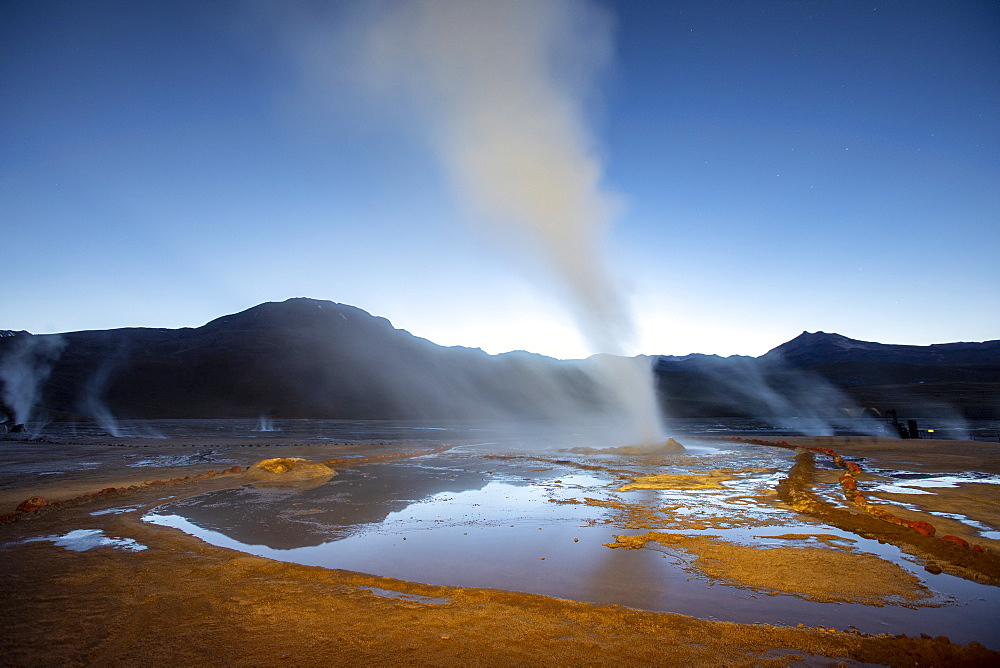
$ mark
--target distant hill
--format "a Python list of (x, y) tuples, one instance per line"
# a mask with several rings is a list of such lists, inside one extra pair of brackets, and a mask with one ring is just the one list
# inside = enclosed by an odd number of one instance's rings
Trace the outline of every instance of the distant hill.
[(937, 344), (926, 346), (893, 345), (854, 340), (836, 333), (806, 332), (758, 357), (691, 355), (683, 358), (660, 357), (655, 367), (660, 391), (677, 416), (769, 416), (820, 415), (837, 405), (844, 412), (897, 410), (901, 415), (1000, 419), (1000, 341)]
[[(56, 419), (116, 417), (151, 418), (250, 417), (258, 416), (369, 419), (551, 417), (614, 410), (614, 400), (592, 376), (593, 361), (563, 361), (523, 352), (489, 355), (478, 349), (440, 346), (393, 327), (389, 321), (357, 308), (332, 302), (298, 298), (278, 303), (266, 303), (194, 328), (170, 329), (131, 328), (33, 336), (25, 332), (3, 331), (0, 335), (0, 380), (5, 414), (24, 414), (31, 406)], [(802, 416), (891, 408), (910, 415), (954, 414), (969, 417), (1000, 418), (1000, 341), (903, 346), (856, 341), (837, 334), (804, 333), (759, 357), (698, 355), (648, 357), (662, 403), (673, 416)]]
[(843, 391), (861, 406), (892, 407), (903, 413), (923, 416), (956, 414), (970, 418), (1000, 418), (1000, 340), (935, 344), (927, 346), (895, 345), (858, 341), (836, 334), (802, 332), (798, 337), (769, 351), (762, 358), (795, 367), (819, 376)]
[[(30, 372), (47, 371), (34, 401), (51, 415), (69, 418), (110, 416), (135, 418), (296, 417), (375, 419), (530, 416), (541, 417), (595, 409), (603, 399), (583, 367), (528, 353), (491, 356), (478, 349), (440, 346), (393, 327), (389, 321), (352, 306), (297, 297), (280, 303), (266, 303), (236, 314), (224, 316), (197, 328), (167, 329), (133, 328), (0, 338), (0, 375), (7, 391), (24, 386), (23, 377)], [(58, 340), (60, 353), (40, 356), (37, 349)]]
[(763, 358), (779, 358), (786, 362), (800, 367), (843, 362), (869, 362), (911, 364), (927, 366), (982, 365), (997, 364), (1000, 360), (1000, 340), (977, 343), (948, 343), (923, 346), (886, 344), (854, 340), (838, 334), (829, 334), (821, 331), (816, 333), (805, 332), (767, 352)]

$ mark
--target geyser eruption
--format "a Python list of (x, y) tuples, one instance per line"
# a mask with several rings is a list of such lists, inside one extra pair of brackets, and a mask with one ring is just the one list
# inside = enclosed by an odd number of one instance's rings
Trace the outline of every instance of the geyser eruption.
[(28, 424), (43, 384), (50, 374), (52, 363), (59, 357), (65, 344), (61, 337), (54, 335), (43, 335), (39, 336), (23, 335), (10, 349), (0, 362), (0, 380), (3, 384), (3, 400), (13, 413), (14, 424)]
[(612, 20), (600, 8), (583, 1), (549, 0), (545, 2), (512, 1), (402, 2), (372, 5), (359, 20), (359, 72), (372, 90), (407, 104), (422, 135), (428, 135), (460, 198), (476, 219), (484, 221), (504, 240), (521, 247), (526, 240), (552, 268), (564, 287), (582, 333), (594, 351), (611, 354), (594, 361), (595, 375), (636, 429), (631, 438), (654, 439), (660, 430), (650, 366), (643, 361), (620, 357), (632, 331), (628, 314), (602, 260), (601, 246), (616, 206), (614, 198), (601, 189), (602, 167), (586, 118), (585, 107), (594, 91), (595, 79), (612, 55)]

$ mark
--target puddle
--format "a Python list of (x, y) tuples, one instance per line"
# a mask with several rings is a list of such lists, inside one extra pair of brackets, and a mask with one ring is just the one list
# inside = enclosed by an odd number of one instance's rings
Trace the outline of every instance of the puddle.
[(962, 514), (930, 511), (930, 515), (956, 520), (976, 530), (981, 537), (996, 540), (1000, 540), (1000, 532), (993, 527), (984, 523), (969, 518)]
[(54, 470), (36, 471), (32, 473), (37, 476), (66, 475), (73, 472), (94, 470), (100, 468), (103, 464), (100, 462), (74, 462), (68, 465), (68, 470)]
[[(737, 622), (855, 628), (863, 632), (945, 635), (958, 642), (997, 646), (995, 621), (1000, 615), (1000, 603), (994, 589), (945, 574), (930, 575), (894, 546), (859, 537), (754, 501), (754, 496), (768, 493), (791, 465), (792, 456), (769, 449), (705, 448), (705, 452), (650, 459), (547, 453), (553, 458), (482, 456), (471, 448), (434, 457), (341, 471), (336, 478), (314, 488), (242, 488), (217, 491), (163, 504), (143, 518), (146, 522), (178, 528), (211, 544), (278, 560), (355, 571), (429, 584), (503, 589)], [(652, 546), (633, 550), (607, 548), (616, 535), (639, 535), (651, 530), (715, 537), (728, 542), (761, 547), (807, 547), (875, 554), (916, 576), (935, 593), (932, 602), (941, 607), (874, 606), (857, 603), (827, 603), (736, 586), (692, 572), (676, 553)], [(718, 489), (692, 492), (672, 489), (614, 491), (633, 478), (646, 475), (702, 473), (722, 469), (731, 477)], [(626, 527), (637, 520), (626, 511), (636, 503), (651, 509), (648, 528)], [(704, 531), (691, 530), (700, 521), (707, 523)], [(661, 507), (671, 514), (655, 515)]]
[[(221, 458), (217, 456), (219, 452), (209, 450), (185, 455), (166, 455), (146, 456), (139, 460), (128, 464), (129, 467), (181, 467), (199, 463), (221, 463), (233, 461), (231, 459)], [(138, 457), (141, 455), (126, 455), (126, 458)]]
[(955, 520), (975, 530), (978, 535), (984, 538), (996, 540), (1000, 540), (1000, 531), (989, 525), (970, 518), (963, 514), (928, 510), (918, 505), (901, 501), (897, 499), (892, 499), (891, 503), (900, 507), (916, 512), (925, 513), (932, 516)]
[(134, 511), (144, 506), (141, 505), (134, 505), (136, 506), (131, 506), (111, 508), (95, 511), (90, 513), (91, 516), (97, 516), (109, 514), (122, 514), (128, 512)]
[(871, 472), (890, 479), (885, 481), (858, 481), (858, 488), (865, 492), (882, 493), (913, 494), (934, 494), (921, 488), (956, 488), (965, 483), (980, 483), (1000, 485), (1000, 476), (976, 472), (947, 475), (931, 475), (884, 469), (875, 469)]
[(446, 605), (450, 603), (450, 599), (445, 598), (420, 595), (406, 593), (370, 586), (368, 587), (362, 587), (361, 590), (370, 592), (380, 597), (398, 600), (408, 602), (416, 602), (431, 605)]
[(48, 536), (28, 539), (23, 542), (51, 541), (56, 545), (65, 549), (78, 552), (103, 547), (108, 547), (133, 552), (148, 549), (143, 545), (131, 538), (115, 538), (107, 537), (101, 529), (81, 529), (68, 532), (61, 536)]

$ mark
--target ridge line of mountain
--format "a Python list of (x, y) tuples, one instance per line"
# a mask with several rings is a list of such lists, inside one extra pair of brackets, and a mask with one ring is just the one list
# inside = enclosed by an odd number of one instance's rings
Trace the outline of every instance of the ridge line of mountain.
[[(757, 356), (735, 354), (726, 356), (710, 353), (691, 353), (684, 355), (642, 353), (636, 357), (653, 358), (672, 362), (698, 358), (741, 359), (757, 359), (795, 356), (800, 349), (836, 351), (861, 350), (905, 353), (925, 351), (980, 350), (994, 351), (1000, 356), (1000, 340), (990, 340), (979, 342), (949, 342), (924, 345), (908, 344), (891, 344), (853, 339), (837, 333), (803, 331), (797, 336)], [(369, 318), (392, 330), (443, 348), (481, 351), (480, 348), (461, 345), (445, 346), (415, 335), (404, 329), (394, 327), (389, 319), (375, 315), (353, 305), (304, 297), (294, 297), (280, 302), (265, 302), (236, 313), (219, 316), (197, 327), (162, 328), (152, 327), (127, 327), (92, 330), (82, 330), (36, 335), (24, 330), (0, 330), (0, 338), (23, 336), (74, 336), (116, 332), (145, 333), (186, 333), (220, 328), (230, 323), (251, 320), (256, 324), (267, 323), (276, 324), (266, 311), (282, 307), (298, 306), (317, 307), (321, 312), (325, 307), (331, 307), (344, 319), (349, 312), (355, 317)], [(483, 353), (494, 356), (523, 354), (553, 359), (560, 359), (524, 350), (513, 350), (497, 354)]]
[[(464, 417), (527, 418), (590, 414), (622, 405), (599, 381), (600, 355), (583, 360), (561, 360), (519, 350), (492, 356), (477, 348), (439, 346), (354, 306), (295, 297), (282, 302), (268, 302), (234, 314), (222, 316), (196, 328), (126, 328), (41, 335), (0, 332), (0, 411), (8, 416), (43, 410), (53, 419), (120, 417), (321, 417), (351, 419), (412, 419)], [(658, 400), (665, 413), (676, 417), (849, 414), (862, 408), (895, 409), (902, 414), (1000, 418), (1000, 341), (913, 346), (857, 341), (838, 334), (805, 332), (758, 357), (694, 354), (683, 356), (648, 355), (636, 357), (649, 363)]]

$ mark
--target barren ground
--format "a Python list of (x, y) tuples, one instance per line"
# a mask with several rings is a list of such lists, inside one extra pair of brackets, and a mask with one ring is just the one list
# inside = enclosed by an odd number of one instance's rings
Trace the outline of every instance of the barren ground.
[[(180, 531), (143, 522), (142, 515), (166, 500), (248, 483), (243, 473), (141, 486), (144, 481), (181, 478), (272, 457), (300, 457), (315, 461), (407, 450), (405, 443), (285, 444), (278, 439), (217, 444), (230, 463), (199, 462), (191, 454), (206, 444), (172, 438), (151, 443), (144, 439), (82, 440), (69, 443), (1, 440), (0, 511), (14, 516), (0, 524), (0, 647), (4, 665), (120, 665), (154, 661), (179, 665), (514, 664), (804, 665), (867, 663), (895, 665), (1000, 665), (1000, 655), (977, 644), (957, 645), (942, 637), (896, 637), (828, 629), (739, 624), (488, 589), (437, 586), (280, 562), (212, 546)], [(836, 540), (788, 535), (789, 546), (762, 550), (728, 544), (709, 537), (656, 533), (680, 518), (663, 509), (620, 502), (622, 528), (652, 530), (617, 547), (636, 548), (650, 541), (687, 552), (692, 569), (748, 587), (786, 591), (817, 600), (838, 600), (838, 596), (861, 596), (873, 601), (890, 594), (918, 605), (925, 593), (911, 575), (868, 557), (836, 549)], [(999, 542), (982, 537), (982, 525), (998, 530), (998, 486), (973, 483), (922, 494), (882, 494), (872, 500), (884, 505), (903, 500), (910, 508), (893, 507), (899, 517), (927, 520), (927, 510), (956, 513), (979, 524), (931, 516), (942, 530), (936, 538), (923, 536), (828, 500), (836, 473), (814, 465), (819, 456), (799, 452), (793, 473), (768, 501), (791, 513), (814, 514), (828, 524), (897, 544), (927, 564), (984, 583), (1000, 583)], [(789, 439), (796, 444), (833, 448), (844, 457), (878, 467), (925, 472), (1000, 472), (1000, 446), (986, 443), (848, 438)], [(108, 538), (133, 540), (147, 549), (136, 551), (110, 546), (74, 551), (50, 540), (80, 529), (99, 530)], [(670, 478), (651, 474), (631, 480), (640, 490), (665, 485), (700, 485), (709, 492), (734, 471), (714, 473), (703, 480)], [(67, 502), (30, 512), (13, 513), (19, 502), (35, 495)], [(939, 539), (945, 532), (986, 548), (980, 554)], [(843, 579), (854, 568), (871, 574), (860, 590)], [(139, 453), (162, 466), (128, 467), (125, 455)], [(81, 499), (80, 495), (132, 485), (139, 488)], [(43, 475), (55, 461), (68, 471), (61, 476)], [(101, 510), (124, 507), (129, 511), (100, 514)], [(582, 504), (602, 504), (592, 499), (572, 500)]]

